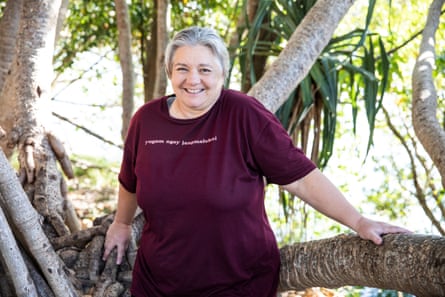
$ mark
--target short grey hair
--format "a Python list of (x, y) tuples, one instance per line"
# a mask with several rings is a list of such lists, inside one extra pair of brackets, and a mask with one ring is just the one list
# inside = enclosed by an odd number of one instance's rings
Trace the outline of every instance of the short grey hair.
[(165, 53), (165, 68), (168, 76), (171, 77), (172, 69), (173, 57), (177, 49), (184, 46), (193, 46), (200, 45), (209, 48), (217, 58), (222, 68), (224, 77), (226, 79), (228, 75), (230, 66), (228, 50), (223, 40), (216, 31), (210, 28), (192, 26), (178, 32), (168, 44)]

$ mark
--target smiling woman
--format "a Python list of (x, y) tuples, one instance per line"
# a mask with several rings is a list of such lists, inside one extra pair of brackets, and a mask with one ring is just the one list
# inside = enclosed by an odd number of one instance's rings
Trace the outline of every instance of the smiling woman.
[(172, 65), (172, 69), (169, 76), (176, 98), (173, 102), (170, 109), (170, 115), (175, 118), (182, 119), (195, 118), (200, 116), (209, 111), (219, 97), (224, 84), (224, 80), (223, 69), (216, 59), (212, 51), (206, 46), (197, 45), (195, 46), (184, 46), (177, 49), (173, 56)]
[(229, 61), (228, 53), (219, 36), (211, 30), (185, 30), (177, 34), (174, 41), (169, 44), (166, 51), (166, 70), (176, 97), (170, 109), (170, 116), (180, 119), (195, 118), (207, 112), (213, 105), (219, 97), (228, 73)]
[(131, 235), (131, 225), (137, 206), (142, 209), (146, 222), (141, 238), (134, 268), (131, 292), (136, 297), (196, 296), (275, 297), (278, 289), (280, 257), (276, 239), (268, 220), (265, 207), (265, 181), (280, 185), (324, 213), (358, 232), (362, 238), (371, 240), (377, 244), (382, 243), (381, 234), (407, 230), (368, 219), (359, 214), (337, 189), (293, 143), (287, 132), (275, 116), (256, 99), (240, 92), (222, 88), (227, 72), (228, 53), (221, 38), (208, 28), (191, 27), (178, 33), (167, 48), (166, 59), (167, 72), (175, 94), (153, 100), (141, 107), (133, 116), (125, 143), (123, 159), (119, 175), (120, 189), (116, 215), (107, 233), (103, 258), (107, 259), (113, 249), (117, 247), (117, 262), (120, 264)]

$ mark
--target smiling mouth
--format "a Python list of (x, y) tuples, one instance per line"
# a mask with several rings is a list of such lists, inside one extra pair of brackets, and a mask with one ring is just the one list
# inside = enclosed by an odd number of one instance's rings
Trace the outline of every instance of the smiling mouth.
[(204, 89), (191, 89), (185, 88), (185, 91), (188, 93), (192, 94), (196, 94), (200, 93), (204, 91)]

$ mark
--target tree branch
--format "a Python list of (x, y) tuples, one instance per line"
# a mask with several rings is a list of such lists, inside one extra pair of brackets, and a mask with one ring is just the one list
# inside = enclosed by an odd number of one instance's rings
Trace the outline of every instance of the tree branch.
[(440, 10), (445, 1), (443, 0), (434, 0), (430, 6), (426, 23), (422, 36), (419, 53), (412, 75), (412, 113), (414, 130), (420, 141), (438, 169), (442, 178), (442, 185), (445, 187), (445, 151), (445, 133), (440, 124), (437, 118), (437, 94), (433, 77), (433, 70), (435, 67), (435, 36), (440, 20)]
[(321, 240), (294, 244), (281, 248), (280, 290), (301, 290), (311, 287), (317, 287), (336, 288), (344, 286), (363, 286), (397, 290), (413, 294), (419, 297), (434, 297), (445, 296), (445, 237), (441, 237), (429, 235), (401, 234), (389, 234), (384, 236), (384, 245), (378, 246), (369, 241), (360, 239), (357, 235), (343, 235)]
[(61, 115), (54, 112), (51, 114), (62, 120), (67, 122), (89, 134), (94, 137), (102, 141), (111, 145), (119, 148), (122, 149), (122, 145), (117, 144), (111, 141), (104, 138), (96, 133), (85, 127), (75, 123), (67, 118)]
[(31, 204), (18, 179), (2, 150), (0, 150), (0, 194), (3, 198), (6, 212), (10, 215), (15, 226), (22, 235), (25, 242), (23, 244), (32, 254), (39, 265), (46, 279), (57, 296), (64, 296), (77, 297), (77, 293), (65, 274), (62, 263), (52, 247), (40, 224), (38, 214)]
[(9, 273), (13, 276), (11, 279), (14, 285), (18, 297), (19, 296), (28, 297), (38, 296), (36, 288), (30, 276), (30, 274), (22, 257), (14, 236), (1, 206), (0, 207), (0, 253), (5, 264), (5, 267)]
[[(278, 57), (257, 83), (251, 88), (248, 94), (256, 98), (265, 105), (268, 110), (275, 112), (288, 97), (310, 70), (322, 51), (327, 45), (339, 23), (344, 16), (355, 1), (355, 0), (336, 0), (334, 6), (330, 0), (319, 0), (314, 5), (291, 36), (286, 47), (283, 50)], [(316, 22), (317, 26), (313, 26)]]

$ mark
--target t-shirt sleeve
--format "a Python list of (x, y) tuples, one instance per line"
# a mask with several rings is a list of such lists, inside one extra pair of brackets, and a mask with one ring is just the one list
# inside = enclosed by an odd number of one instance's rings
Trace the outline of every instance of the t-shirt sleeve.
[(118, 177), (119, 182), (125, 189), (131, 193), (136, 193), (137, 179), (135, 172), (136, 156), (138, 140), (139, 136), (138, 121), (137, 114), (131, 120), (127, 135), (124, 146), (123, 155), (120, 170)]
[(136, 178), (134, 174), (134, 168), (131, 164), (131, 153), (127, 153), (128, 150), (125, 150), (123, 156), (121, 167), (118, 177), (119, 182), (127, 191), (131, 193), (135, 193), (136, 191)]
[(267, 124), (263, 126), (253, 146), (253, 153), (258, 167), (269, 183), (273, 183), (283, 185), (291, 183), (302, 178), (316, 168), (316, 165), (305, 155), (301, 149), (295, 147), (287, 132), (273, 114), (266, 115)]

